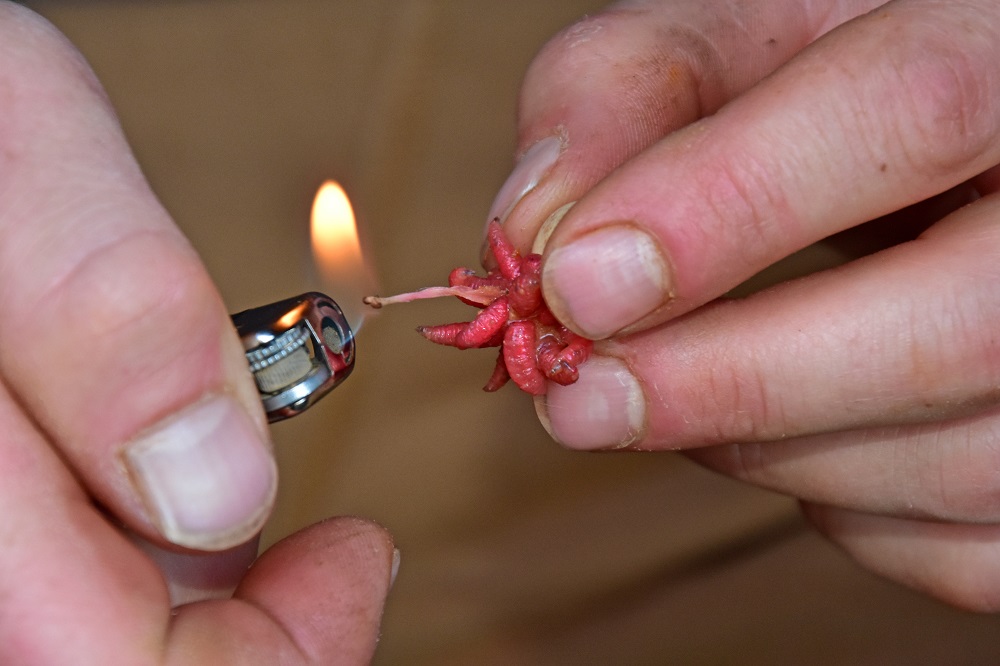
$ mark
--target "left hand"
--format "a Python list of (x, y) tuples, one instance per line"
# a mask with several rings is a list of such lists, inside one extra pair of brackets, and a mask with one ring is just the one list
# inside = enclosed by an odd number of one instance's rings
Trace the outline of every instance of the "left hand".
[[(522, 95), (520, 125), (521, 162), (493, 207), (511, 238), (525, 250), (548, 215), (573, 200), (580, 200), (559, 222), (545, 249), (544, 294), (553, 312), (572, 329), (603, 341), (572, 387), (551, 386), (537, 411), (551, 434), (568, 448), (689, 449), (691, 457), (720, 471), (800, 498), (814, 522), (866, 566), (956, 604), (982, 610), (1000, 610), (1000, 456), (1000, 194), (1000, 69), (1000, 4), (992, 2), (953, 3), (917, 0), (742, 3), (632, 0), (580, 22), (550, 42), (529, 70)], [(714, 300), (754, 274), (810, 244), (894, 212), (894, 235), (918, 239), (742, 300)]]
[(268, 431), (243, 350), (209, 275), (143, 178), (101, 88), (80, 55), (49, 24), (19, 4), (0, 1), (0, 347), (0, 664), (364, 664), (372, 659), (393, 564), (392, 538), (379, 526), (355, 518), (326, 521), (286, 538), (256, 559), (257, 536), (273, 504), (277, 477)]

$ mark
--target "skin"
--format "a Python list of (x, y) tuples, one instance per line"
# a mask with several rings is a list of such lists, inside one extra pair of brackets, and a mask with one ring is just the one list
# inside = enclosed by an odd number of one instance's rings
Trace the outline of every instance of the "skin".
[[(679, 450), (719, 472), (799, 498), (811, 522), (867, 568), (964, 608), (1000, 611), (1000, 457), (998, 451), (1000, 380), (1000, 268), (996, 248), (1000, 247), (1000, 70), (1000, 4), (993, 2), (784, 0), (752, 3), (638, 0), (618, 3), (565, 29), (544, 48), (527, 72), (520, 103), (518, 164), (490, 213), (502, 215), (505, 230), (522, 252), (531, 247), (547, 218), (569, 202), (577, 202), (544, 236), (543, 294), (554, 314), (572, 330), (601, 339), (575, 386), (554, 386), (535, 402), (541, 419), (556, 441), (575, 449)], [(719, 299), (738, 284), (796, 251), (840, 232), (868, 255), (740, 300)]]
[[(223, 304), (196, 255), (145, 184), (100, 87), (78, 53), (49, 24), (17, 4), (0, 2), (0, 273), (0, 516), (0, 664), (368, 663), (374, 650), (393, 561), (392, 540), (382, 528), (358, 519), (335, 519), (313, 526), (275, 545), (254, 562), (257, 534), (274, 501), (274, 469), (261, 408)], [(163, 459), (130, 462), (137, 450), (161, 447), (165, 432), (188, 436), (191, 414), (225, 418), (204, 442), (227, 441), (229, 456), (210, 456), (213, 465), (233, 463), (221, 502), (214, 485), (200, 495), (186, 487), (173, 498), (175, 513), (164, 514), (147, 476)], [(175, 470), (200, 472), (202, 457), (186, 462), (183, 448), (169, 461)], [(218, 508), (211, 521), (200, 523), (199, 505)], [(249, 472), (255, 486), (243, 487), (240, 472)]]
[[(681, 449), (719, 471), (800, 497), (807, 516), (867, 567), (959, 605), (983, 611), (1000, 607), (996, 451), (998, 381), (996, 267), (998, 162), (996, 39), (1000, 10), (991, 2), (706, 2), (625, 2), (565, 30), (541, 53), (528, 74), (521, 103), (520, 154), (552, 136), (558, 158), (499, 203), (507, 231), (525, 252), (550, 214), (576, 200), (546, 245), (543, 284), (547, 301), (568, 326), (607, 338), (572, 387), (551, 387), (539, 411), (554, 437), (573, 448)], [(247, 505), (209, 527), (171, 529), (126, 458), (135, 445), (219, 395), (239, 417), (248, 453), (267, 439), (262, 416), (221, 301), (194, 253), (145, 185), (99, 87), (77, 53), (49, 26), (20, 6), (0, 2), (0, 285), (0, 467), (0, 537), (0, 663), (61, 663), (365, 663), (373, 652), (393, 557), (389, 535), (369, 522), (343, 518), (314, 526), (273, 547), (246, 572), (255, 536), (273, 501), (273, 489), (248, 494)], [(814, 241), (895, 212), (890, 222), (916, 240), (742, 301), (715, 300), (754, 272)], [(565, 293), (568, 280), (589, 284), (563, 251), (575, 241), (591, 239), (590, 266), (600, 266), (600, 248), (638, 230), (644, 241), (635, 257), (663, 266), (647, 273), (662, 289), (662, 296), (605, 308), (620, 320), (594, 319)], [(182, 585), (188, 600), (213, 596), (236, 581), (233, 599), (194, 601), (171, 611), (171, 584)], [(166, 349), (160, 361), (144, 351)]]

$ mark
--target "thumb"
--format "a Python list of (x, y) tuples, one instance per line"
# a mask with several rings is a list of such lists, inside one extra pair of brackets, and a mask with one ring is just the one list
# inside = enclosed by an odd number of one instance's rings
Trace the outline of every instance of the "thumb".
[(764, 3), (705, 3), (700, 0), (662, 1), (622, 1), (563, 30), (544, 47), (526, 73), (519, 104), (517, 164), (493, 202), (487, 219), (500, 218), (508, 237), (523, 252), (530, 248), (544, 222), (568, 204), (579, 199), (617, 167), (669, 133), (710, 114), (791, 58), (800, 48), (834, 26), (879, 2), (867, 1), (803, 3), (793, 0)]
[(146, 185), (97, 81), (79, 55), (48, 23), (13, 3), (0, 3), (0, 89), (4, 98), (4, 116), (0, 128), (0, 326), (0, 375), (93, 497), (133, 531), (156, 542), (207, 550), (222, 550), (249, 540), (261, 527), (274, 501), (276, 470), (259, 401), (238, 340), (220, 298), (200, 260)]

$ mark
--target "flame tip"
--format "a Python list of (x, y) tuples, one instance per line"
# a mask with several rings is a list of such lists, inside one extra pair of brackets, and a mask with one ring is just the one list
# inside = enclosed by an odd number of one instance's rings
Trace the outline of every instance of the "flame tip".
[(310, 224), (312, 252), (325, 291), (338, 301), (356, 334), (364, 322), (365, 308), (359, 302), (363, 295), (374, 290), (374, 276), (370, 266), (366, 265), (362, 254), (356, 218), (349, 198), (343, 187), (336, 180), (326, 180), (317, 190), (313, 204)]

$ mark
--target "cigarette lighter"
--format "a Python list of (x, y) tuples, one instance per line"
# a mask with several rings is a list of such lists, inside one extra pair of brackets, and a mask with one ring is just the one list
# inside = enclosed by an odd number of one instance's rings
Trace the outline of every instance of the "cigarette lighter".
[(316, 292), (310, 292), (302, 295), (248, 310), (232, 315), (232, 320), (242, 341), (248, 363), (253, 374), (269, 422), (276, 422), (301, 413), (342, 382), (351, 373), (354, 363), (354, 346), (353, 333), (341, 309), (332, 298)]

